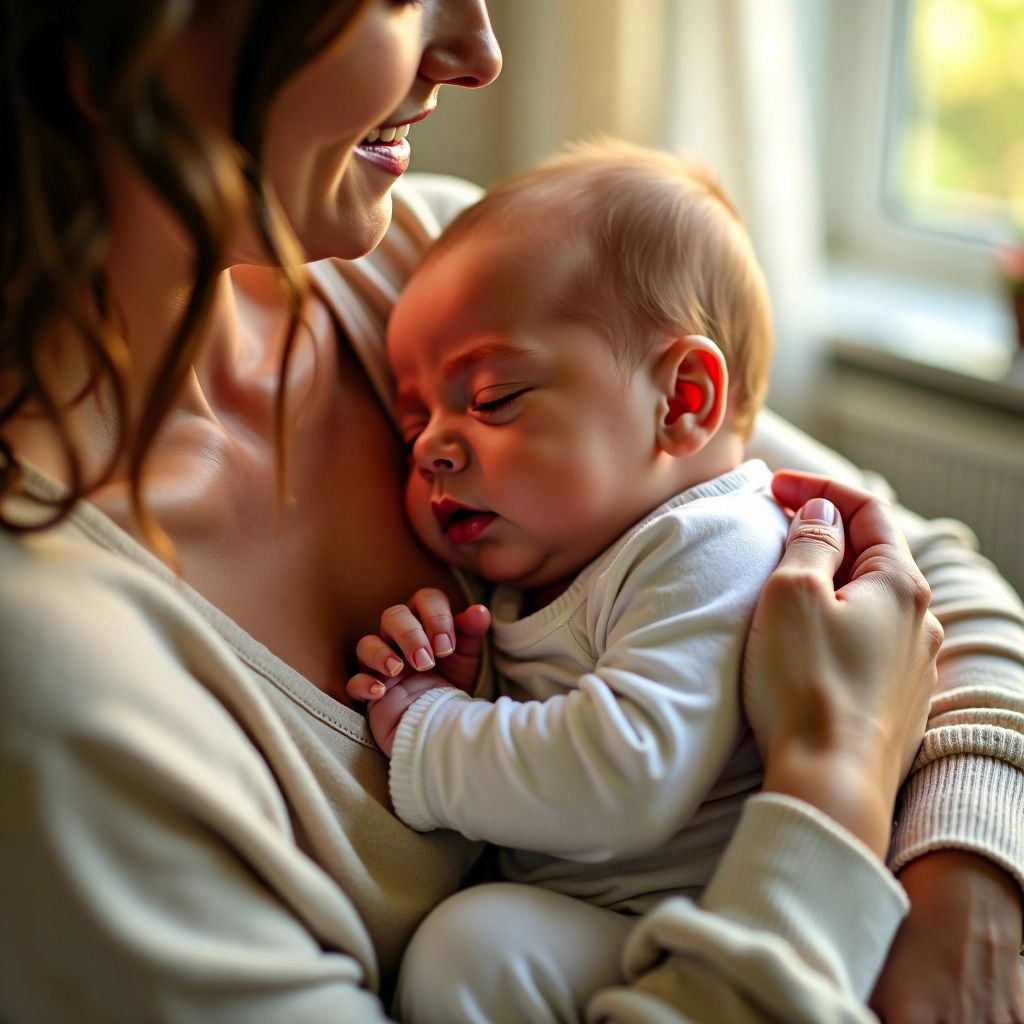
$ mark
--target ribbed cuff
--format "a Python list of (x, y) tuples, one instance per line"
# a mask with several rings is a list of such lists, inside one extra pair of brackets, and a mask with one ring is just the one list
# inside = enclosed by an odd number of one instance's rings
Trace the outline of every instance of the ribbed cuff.
[(756, 930), (769, 931), (794, 947), (808, 964), (863, 1000), (868, 996), (909, 904), (901, 887), (865, 844), (824, 814), (804, 802), (781, 794), (763, 793), (748, 799), (738, 828), (699, 904), (702, 908)]
[(1011, 874), (1024, 889), (1024, 772), (1001, 759), (959, 753), (931, 761), (910, 777), (904, 788), (890, 858), (894, 870), (898, 870), (917, 857), (941, 849), (958, 849), (982, 854)]
[(454, 699), (471, 700), (464, 692), (453, 687), (438, 687), (427, 691), (416, 700), (403, 715), (395, 734), (390, 765), (389, 788), (394, 811), (404, 823), (417, 831), (426, 832), (444, 826), (431, 816), (424, 783), (423, 751), (431, 720), (443, 705)]

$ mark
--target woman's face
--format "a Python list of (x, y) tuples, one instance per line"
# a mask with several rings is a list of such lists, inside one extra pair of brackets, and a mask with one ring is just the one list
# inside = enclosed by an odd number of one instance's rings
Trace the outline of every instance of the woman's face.
[(368, 252), (381, 240), (391, 218), (390, 189), (408, 166), (410, 153), (409, 126), (433, 111), (441, 84), (477, 87), (491, 83), (501, 68), (501, 54), (491, 29), (484, 0), (370, 0), (353, 25), (335, 42), (285, 83), (268, 109), (263, 148), (263, 168), (309, 259), (332, 257), (355, 258)]

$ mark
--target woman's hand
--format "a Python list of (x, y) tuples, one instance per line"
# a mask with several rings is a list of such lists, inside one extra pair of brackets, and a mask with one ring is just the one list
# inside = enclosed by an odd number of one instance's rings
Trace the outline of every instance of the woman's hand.
[(900, 928), (870, 1003), (884, 1024), (1024, 1024), (1024, 986), (1017, 952), (1022, 938), (1022, 905), (1019, 884), (996, 864), (977, 854), (959, 850), (941, 850), (922, 856), (905, 867), (898, 877), (911, 901), (910, 913)]
[(909, 768), (922, 737), (935, 678), (935, 659), (943, 636), (939, 622), (928, 612), (930, 590), (912, 559), (887, 504), (868, 492), (807, 474), (778, 473), (773, 480), (773, 493), (786, 508), (797, 509), (782, 561), (768, 581), (755, 613), (745, 654), (744, 705), (765, 765), (765, 789), (792, 795), (815, 805), (857, 835), (883, 859), (887, 850), (896, 791)]

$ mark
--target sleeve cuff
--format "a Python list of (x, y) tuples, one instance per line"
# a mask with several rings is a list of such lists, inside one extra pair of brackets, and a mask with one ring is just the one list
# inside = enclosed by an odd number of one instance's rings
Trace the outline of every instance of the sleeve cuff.
[(601, 992), (588, 1008), (591, 1021), (740, 1021), (785, 1020), (790, 1024), (819, 1024), (823, 1021), (864, 1024), (875, 1019), (864, 1003), (908, 904), (902, 889), (862, 843), (816, 809), (800, 801), (776, 794), (759, 794), (746, 803), (739, 827), (699, 905), (680, 897), (667, 899), (643, 918), (627, 940), (624, 963), (631, 986)]
[(454, 687), (437, 687), (426, 692), (415, 701), (403, 715), (395, 734), (390, 765), (389, 786), (392, 803), (396, 814), (409, 827), (422, 832), (431, 831), (444, 825), (431, 816), (426, 792), (424, 766), (424, 748), (431, 721), (441, 707), (453, 700), (471, 700), (469, 696)]
[(752, 929), (770, 931), (795, 948), (806, 962), (861, 1000), (868, 997), (896, 931), (910, 906), (901, 886), (866, 845), (822, 812), (804, 802), (781, 794), (763, 793), (748, 800), (737, 831), (700, 902), (702, 908)]
[(957, 849), (980, 854), (1002, 867), (1024, 888), (1024, 772), (1000, 759), (975, 755), (958, 754), (932, 761), (921, 768), (908, 780), (901, 795), (901, 804), (890, 855), (893, 871), (898, 870), (916, 858), (941, 849)]

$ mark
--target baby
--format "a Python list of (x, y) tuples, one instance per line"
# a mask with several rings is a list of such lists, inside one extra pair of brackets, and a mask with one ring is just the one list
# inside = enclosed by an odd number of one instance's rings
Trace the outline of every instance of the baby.
[[(788, 520), (769, 494), (770, 472), (760, 461), (744, 462), (744, 445), (765, 392), (772, 341), (768, 297), (750, 242), (731, 204), (702, 168), (667, 154), (604, 141), (582, 147), (498, 186), (453, 222), (419, 265), (393, 312), (387, 332), (397, 419), (410, 456), (406, 511), (419, 537), (437, 556), (497, 584), (490, 601), (499, 695), (492, 703), (466, 694), (488, 613), (478, 606), (462, 613), (458, 651), (446, 600), (434, 591), (386, 614), (380, 636), (365, 638), (357, 652), (368, 671), (350, 682), (350, 694), (370, 699), (369, 724), (391, 762), (390, 787), (396, 813), (415, 830), (447, 828), (500, 845), (504, 878), (555, 890), (622, 916), (641, 913), (668, 894), (699, 894), (736, 823), (743, 798), (760, 786), (760, 763), (741, 716), (739, 681), (745, 635), (761, 588), (781, 556)], [(431, 667), (465, 689), (404, 671)], [(436, 1008), (412, 1019), (455, 1019), (452, 1007)], [(537, 921), (530, 941), (544, 943), (545, 925)], [(498, 956), (508, 956), (505, 938), (494, 938)]]

